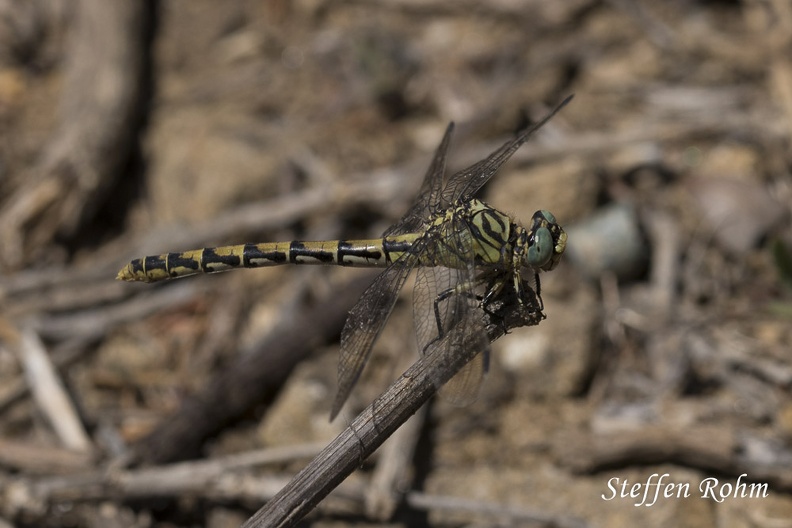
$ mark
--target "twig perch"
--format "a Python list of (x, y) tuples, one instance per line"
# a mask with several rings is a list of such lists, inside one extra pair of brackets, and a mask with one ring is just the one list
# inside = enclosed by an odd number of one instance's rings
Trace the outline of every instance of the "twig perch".
[[(313, 460), (301, 471), (279, 493), (244, 524), (242, 528), (284, 527), (293, 526), (333, 489), (337, 486), (369, 456), (399, 427), (411, 416), (444, 384), (477, 355), (479, 349), (475, 345), (479, 337), (476, 332), (463, 329), (456, 333), (452, 330), (406, 371)], [(528, 309), (517, 302), (513, 287), (502, 293), (499, 306), (485, 317), (487, 337), (493, 342), (513, 328), (538, 324), (542, 317), (539, 312)], [(462, 339), (460, 346), (444, 346), (447, 339)]]

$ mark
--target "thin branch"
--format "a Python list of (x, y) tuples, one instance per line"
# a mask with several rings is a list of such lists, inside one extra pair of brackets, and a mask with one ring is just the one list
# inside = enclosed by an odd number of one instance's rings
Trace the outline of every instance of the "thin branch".
[(426, 407), (423, 407), (392, 435), (383, 446), (376, 466), (372, 474), (370, 482), (365, 492), (365, 509), (367, 517), (381, 521), (385, 521), (391, 518), (402, 498), (403, 490), (408, 489), (407, 479), (416, 444), (426, 417)]
[(47, 418), (64, 446), (79, 452), (89, 452), (93, 448), (90, 439), (79, 418), (75, 407), (69, 397), (38, 335), (31, 328), (25, 328), (14, 345), (24, 366), (26, 378), (38, 407)]
[[(63, 344), (53, 348), (52, 361), (58, 370), (73, 363), (82, 355), (88, 345), (103, 337), (108, 331), (116, 326), (145, 316), (172, 306), (186, 303), (201, 293), (195, 283), (185, 283), (153, 291), (146, 295), (134, 298), (121, 305), (63, 315), (42, 317), (33, 319), (27, 323), (34, 330), (39, 332), (43, 337), (64, 340)], [(0, 414), (27, 395), (30, 387), (23, 379), (9, 381), (0, 390)]]
[[(211, 500), (267, 500), (287, 481), (285, 477), (272, 475), (257, 477), (250, 474), (251, 469), (265, 465), (281, 463), (314, 456), (323, 446), (317, 443), (263, 449), (219, 457), (209, 460), (181, 463), (134, 470), (111, 468), (58, 476), (49, 475), (41, 477), (20, 476), (0, 481), (0, 491), (5, 499), (4, 512), (42, 514), (55, 504), (78, 501), (102, 501), (119, 499), (164, 498), (194, 496)], [(75, 458), (59, 466), (67, 471), (76, 469), (73, 465)], [(64, 457), (59, 455), (55, 458), (50, 455), (41, 461), (64, 462)], [(349, 487), (346, 491), (349, 496), (363, 494)], [(12, 446), (17, 453), (26, 454), (19, 446)]]
[(22, 471), (28, 474), (40, 474), (51, 475), (55, 473), (72, 473), (78, 471), (82, 471), (91, 466), (94, 461), (92, 453), (80, 452), (69, 449), (61, 448), (50, 445), (33, 445), (28, 441), (11, 441), (0, 439), (0, 465)]
[(738, 476), (748, 472), (751, 481), (767, 483), (775, 490), (786, 493), (792, 490), (792, 452), (779, 442), (745, 432), (737, 432), (731, 428), (717, 425), (697, 426), (680, 429), (659, 424), (612, 434), (592, 434), (588, 432), (570, 431), (561, 434), (553, 441), (554, 457), (559, 465), (575, 473), (591, 473), (622, 468), (660, 464), (674, 464), (710, 473)]
[[(291, 482), (244, 524), (242, 528), (284, 527), (293, 526), (348, 476), (433, 395), (479, 352), (480, 334), (464, 326), (460, 328), (453, 328), (370, 405), (307, 466), (294, 477)], [(500, 297), (500, 306), (491, 305), (486, 328), (488, 340), (494, 341), (513, 328), (538, 324), (540, 319), (535, 311), (523, 309), (524, 305), (518, 304), (513, 287), (505, 288)]]

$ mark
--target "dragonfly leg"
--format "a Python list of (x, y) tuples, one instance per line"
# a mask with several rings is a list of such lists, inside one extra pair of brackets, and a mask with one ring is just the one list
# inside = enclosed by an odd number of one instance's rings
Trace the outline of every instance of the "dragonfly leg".
[[(490, 278), (485, 289), (485, 294), (481, 299), (482, 308), (488, 313), (492, 313), (486, 309), (497, 297), (502, 291), (507, 282), (505, 281), (501, 275), (495, 275)], [(486, 277), (480, 276), (478, 281), (482, 282)]]
[[(469, 298), (476, 300), (481, 308), (489, 317), (491, 321), (498, 321), (503, 327), (504, 333), (508, 333), (504, 317), (490, 308), (491, 303), (497, 301), (509, 279), (502, 273), (490, 271), (479, 274), (474, 281), (459, 284), (455, 287), (440, 292), (434, 300), (434, 313), (439, 336), (428, 344), (432, 344), (445, 336), (439, 304), (453, 295), (464, 295)], [(524, 296), (525, 291), (519, 274), (514, 273), (515, 291), (520, 310), (527, 308)], [(475, 293), (475, 288), (485, 284), (483, 296)]]
[[(541, 313), (544, 309), (543, 301), (541, 295), (541, 287), (539, 273), (534, 271), (534, 282), (535, 288), (531, 288), (518, 272), (513, 274), (513, 284), (516, 297), (521, 309), (536, 307)], [(493, 291), (495, 287), (488, 287), (487, 297), (491, 298), (484, 301), (486, 302), (494, 296), (489, 293), (499, 293), (505, 284), (503, 281), (499, 281), (497, 291)], [(533, 290), (533, 299), (528, 299), (526, 289)]]
[(475, 283), (465, 282), (458, 285), (452, 288), (448, 288), (437, 295), (433, 303), (433, 309), (437, 331), (437, 336), (426, 344), (421, 353), (425, 353), (430, 346), (441, 340), (445, 337), (445, 332), (443, 326), (442, 316), (440, 310), (440, 303), (448, 299), (453, 295), (462, 295), (481, 303), (482, 297), (474, 292)]
[[(535, 271), (534, 275), (535, 289), (535, 298), (538, 305), (538, 308), (541, 313), (544, 309), (543, 300), (541, 296), (541, 287), (539, 273)], [(520, 298), (522, 299), (522, 295)]]

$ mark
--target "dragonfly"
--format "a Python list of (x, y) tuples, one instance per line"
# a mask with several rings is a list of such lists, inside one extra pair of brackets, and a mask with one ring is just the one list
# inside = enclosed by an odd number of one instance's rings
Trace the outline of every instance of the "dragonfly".
[[(374, 280), (349, 312), (341, 337), (337, 393), (331, 409), (331, 420), (337, 416), (363, 371), (375, 343), (396, 304), (399, 293), (412, 271), (417, 269), (413, 297), (414, 328), (420, 352), (433, 354), (440, 348), (475, 347), (473, 359), (442, 388), (445, 398), (462, 406), (474, 400), (488, 364), (491, 336), (506, 333), (510, 328), (537, 323), (545, 318), (538, 273), (556, 268), (566, 247), (567, 235), (549, 210), (536, 211), (527, 226), (473, 196), (536, 131), (571, 101), (570, 95), (532, 126), (525, 128), (484, 159), (448, 177), (446, 173), (446, 159), (455, 124), (450, 123), (433, 157), (415, 201), (401, 219), (385, 231), (381, 238), (364, 240), (302, 241), (242, 244), (149, 256), (132, 260), (118, 272), (117, 280), (154, 282), (202, 273), (213, 273), (239, 268), (254, 268), (288, 264), (332, 264), (341, 266), (386, 268)], [(493, 332), (492, 326), (500, 326), (500, 332)]]

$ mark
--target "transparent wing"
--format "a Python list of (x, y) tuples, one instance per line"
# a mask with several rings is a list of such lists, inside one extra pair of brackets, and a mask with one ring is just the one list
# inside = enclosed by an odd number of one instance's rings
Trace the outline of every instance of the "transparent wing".
[[(373, 344), (384, 326), (396, 302), (398, 294), (413, 266), (406, 262), (400, 266), (393, 265), (382, 272), (366, 290), (350, 312), (341, 334), (341, 347), (338, 368), (338, 388), (331, 412), (331, 421), (337, 415), (358, 379), (370, 355)], [(405, 255), (401, 260), (410, 255)]]
[(338, 388), (331, 412), (331, 421), (337, 415), (358, 379), (370, 355), (374, 343), (386, 323), (398, 297), (399, 292), (411, 271), (419, 262), (416, 254), (423, 247), (422, 238), (414, 243), (410, 253), (406, 253), (377, 276), (350, 311), (342, 331), (340, 357), (338, 367)]
[(442, 267), (422, 267), (417, 270), (413, 299), (414, 324), (419, 352), (424, 354), (429, 346), (440, 340), (453, 328), (460, 318), (464, 317), (469, 308), (457, 293), (459, 284), (465, 282), (466, 269), (464, 274), (459, 270)]
[(529, 138), (535, 132), (545, 124), (574, 97), (570, 95), (538, 122), (517, 134), (513, 139), (507, 142), (485, 159), (457, 173), (450, 177), (447, 185), (442, 193), (442, 202), (453, 203), (461, 199), (470, 197), (484, 185), (499, 169)]
[(418, 196), (410, 208), (401, 220), (386, 230), (383, 236), (389, 236), (419, 231), (433, 213), (443, 206), (440, 202), (442, 189), (445, 185), (445, 173), (447, 154), (454, 127), (453, 121), (448, 126), (441, 142), (436, 151), (422, 183)]
[(467, 405), (476, 400), (489, 361), (490, 343), (483, 324), (479, 305), (475, 298), (463, 293), (458, 293), (449, 298), (449, 304), (455, 308), (446, 312), (450, 318), (443, 322), (445, 326), (443, 337), (428, 344), (424, 350), (426, 354), (437, 353), (457, 354), (466, 349), (474, 354), (473, 359), (468, 363), (443, 386), (438, 378), (435, 383), (443, 399), (455, 405), (462, 406)]
[(473, 244), (467, 222), (462, 219), (454, 219), (450, 223), (427, 232), (426, 257), (436, 262), (449, 262), (450, 257), (458, 262), (459, 268), (451, 268), (442, 266), (419, 268), (413, 298), (414, 319), (419, 350), (423, 353), (450, 351), (454, 353), (464, 347), (475, 347), (478, 354), (475, 359), (466, 365), (441, 391), (444, 398), (456, 404), (463, 405), (475, 401), (488, 359), (489, 343), (483, 321), (483, 316), (476, 290)]
[[(473, 342), (468, 341), (468, 346), (475, 346), (481, 349), (476, 354), (461, 370), (444, 385), (439, 388), (439, 394), (446, 401), (456, 406), (467, 406), (476, 400), (486, 372), (489, 352), (489, 342), (485, 339), (475, 338)], [(478, 332), (483, 336), (483, 328)], [(468, 332), (475, 331), (469, 327)]]
[[(373, 345), (385, 324), (395, 304), (398, 294), (410, 272), (419, 262), (418, 254), (426, 250), (426, 244), (420, 239), (413, 244), (410, 253), (404, 255), (379, 275), (367, 289), (350, 312), (342, 332), (341, 341), (341, 351), (338, 369), (338, 391), (331, 412), (331, 420), (337, 415), (358, 379), (370, 355)], [(411, 207), (401, 220), (385, 231), (384, 236), (419, 232), (424, 226), (437, 206), (445, 183), (445, 170), (447, 153), (454, 126), (450, 123), (427, 171), (417, 198)]]

